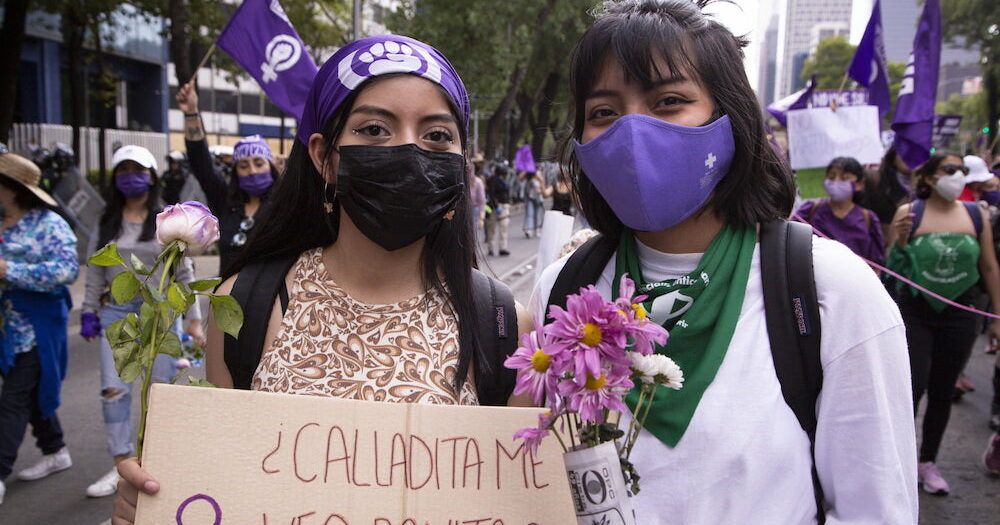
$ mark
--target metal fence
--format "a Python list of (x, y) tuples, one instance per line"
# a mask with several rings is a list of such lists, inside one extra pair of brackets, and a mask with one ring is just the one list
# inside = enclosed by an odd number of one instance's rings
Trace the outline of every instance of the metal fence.
[[(72, 146), (72, 127), (67, 125), (28, 123), (15, 123), (12, 128), (8, 145), (12, 151), (28, 157), (32, 146), (51, 148), (55, 143), (60, 142)], [(168, 151), (168, 137), (166, 133), (144, 132), (115, 129), (106, 129), (106, 168), (111, 169), (110, 162), (115, 149), (123, 145), (138, 145), (150, 150), (162, 171)], [(76, 152), (79, 159), (81, 171), (88, 172), (99, 169), (99, 132), (98, 128), (82, 127), (80, 131), (80, 151)]]

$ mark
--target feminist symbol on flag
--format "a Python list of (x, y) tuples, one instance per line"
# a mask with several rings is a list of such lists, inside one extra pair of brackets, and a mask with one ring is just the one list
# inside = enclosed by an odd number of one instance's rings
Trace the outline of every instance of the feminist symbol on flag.
[(297, 39), (287, 34), (281, 34), (274, 37), (267, 45), (265, 51), (267, 62), (261, 64), (262, 75), (262, 79), (265, 83), (278, 79), (278, 73), (289, 69), (295, 65), (299, 60), (301, 56), (301, 45)]

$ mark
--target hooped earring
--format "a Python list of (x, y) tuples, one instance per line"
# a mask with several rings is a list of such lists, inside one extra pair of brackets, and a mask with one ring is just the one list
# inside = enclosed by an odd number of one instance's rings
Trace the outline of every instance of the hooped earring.
[(324, 206), (326, 214), (332, 214), (334, 210), (334, 206), (332, 202), (328, 200), (328, 190), (329, 182), (325, 180), (324, 185), (323, 196)]

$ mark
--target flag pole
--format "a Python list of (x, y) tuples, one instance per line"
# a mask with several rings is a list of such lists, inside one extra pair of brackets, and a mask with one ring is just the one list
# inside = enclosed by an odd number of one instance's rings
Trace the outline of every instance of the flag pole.
[(831, 100), (830, 105), (832, 111), (835, 112), (838, 106), (837, 99), (839, 95), (844, 89), (849, 77), (849, 73), (845, 72), (841, 83), (837, 90), (836, 96)]
[(187, 83), (193, 82), (197, 78), (198, 72), (205, 65), (216, 49), (216, 44), (214, 41), (213, 43), (203, 57), (196, 68), (194, 70), (192, 76)]

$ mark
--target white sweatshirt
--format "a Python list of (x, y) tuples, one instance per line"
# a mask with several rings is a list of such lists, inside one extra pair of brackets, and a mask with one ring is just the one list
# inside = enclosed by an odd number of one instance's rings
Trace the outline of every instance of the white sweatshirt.
[[(758, 244), (736, 332), (715, 379), (706, 390), (686, 432), (676, 447), (672, 449), (644, 430), (630, 457), (641, 475), (640, 492), (633, 500), (639, 524), (816, 524), (809, 440), (782, 396), (772, 359), (764, 312)], [(915, 434), (912, 407), (909, 364), (904, 326), (897, 308), (871, 269), (840, 243), (814, 237), (814, 267), (822, 324), (821, 360), (824, 373), (823, 388), (817, 404), (816, 467), (825, 494), (828, 524), (917, 524), (918, 509)], [(637, 242), (642, 271), (647, 282), (677, 278), (694, 271), (702, 254), (664, 254)], [(541, 312), (566, 258), (545, 269), (530, 301), (533, 314)], [(615, 263), (613, 256), (596, 286), (609, 298)]]

